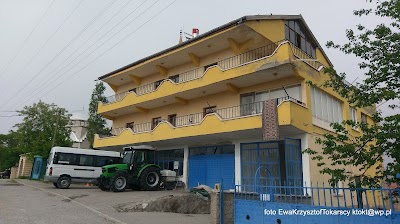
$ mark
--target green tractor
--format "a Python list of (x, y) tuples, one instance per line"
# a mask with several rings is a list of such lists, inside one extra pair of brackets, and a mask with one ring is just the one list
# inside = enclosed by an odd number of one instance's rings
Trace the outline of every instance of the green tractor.
[(101, 176), (97, 179), (98, 185), (100, 189), (106, 191), (110, 190), (114, 192), (121, 192), (128, 188), (139, 190), (154, 191), (159, 189), (161, 180), (160, 167), (155, 164), (155, 151), (152, 147), (146, 146), (132, 146), (130, 147), (125, 147), (122, 158), (122, 163), (103, 166)]

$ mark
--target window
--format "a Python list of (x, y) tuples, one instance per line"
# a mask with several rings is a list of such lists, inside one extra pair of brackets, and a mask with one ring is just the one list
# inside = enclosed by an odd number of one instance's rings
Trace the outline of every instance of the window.
[(154, 89), (157, 89), (161, 84), (164, 80), (159, 80), (155, 82), (154, 83)]
[(170, 76), (169, 79), (174, 82), (177, 83), (179, 83), (179, 75), (173, 75), (175, 76)]
[(234, 145), (216, 145), (214, 146), (210, 146), (194, 147), (189, 149), (189, 152), (190, 156), (203, 155), (207, 155), (226, 154), (234, 154), (235, 150), (235, 149)]
[(353, 121), (357, 122), (357, 112), (355, 108), (351, 107), (350, 108), (350, 119)]
[(210, 67), (215, 66), (219, 63), (216, 62), (205, 66), (204, 67), (204, 71), (205, 71)]
[(126, 164), (130, 164), (133, 152), (134, 151), (128, 151), (126, 152), (125, 153), (123, 157), (122, 162), (122, 163)]
[(113, 164), (118, 162), (119, 158), (114, 157), (102, 156), (96, 156), (94, 166), (97, 167), (101, 167), (106, 165)]
[(157, 164), (163, 169), (173, 170), (176, 171), (177, 176), (182, 176), (183, 174), (183, 166), (184, 150), (182, 149), (174, 149), (172, 150), (162, 150), (157, 152), (156, 155), (156, 164)]
[(242, 93), (240, 102), (241, 108), (241, 116), (251, 115), (254, 109), (255, 93), (248, 93), (247, 94), (243, 94)]
[[(287, 188), (275, 188), (276, 193), (297, 194), (301, 194), (304, 192), (297, 187), (303, 187), (302, 170), (302, 159), (301, 144), (300, 140), (294, 139), (288, 139), (284, 141), (259, 142), (253, 143), (241, 143), (241, 167), (242, 185), (247, 186), (261, 185), (262, 186), (290, 186)], [(260, 190), (266, 190), (266, 188), (260, 188)]]
[(338, 122), (338, 123), (342, 122), (343, 118), (342, 105), (340, 101), (317, 88), (313, 86), (311, 87), (311, 91), (312, 109), (313, 117), (318, 118), (318, 119), (323, 121), (328, 122), (328, 126), (331, 123)]
[(254, 114), (261, 113), (262, 111), (262, 104), (258, 102), (260, 102), (265, 101), (271, 99), (278, 99), (283, 100), (281, 99), (288, 96), (295, 99), (299, 102), (301, 102), (301, 85), (295, 85), (293, 86), (285, 87), (285, 89), (282, 88), (276, 89), (261, 92), (253, 93), (255, 92), (251, 93), (242, 94), (241, 97), (241, 116), (249, 115)]
[(176, 119), (177, 115), (175, 114), (171, 114), (173, 115), (168, 115), (168, 122), (172, 124), (174, 126), (176, 126)]
[(131, 122), (126, 124), (126, 128), (129, 128), (133, 130), (134, 126), (134, 122)]
[(212, 107), (207, 107), (203, 109), (203, 117), (207, 115), (208, 114), (210, 114), (216, 112), (216, 106), (210, 106)]
[(161, 121), (161, 117), (155, 117), (157, 118), (153, 118), (152, 121), (152, 129), (154, 129)]
[(367, 124), (367, 118), (366, 114), (362, 113), (361, 114), (361, 121), (363, 124)]
[(94, 156), (88, 155), (79, 155), (79, 159), (77, 165), (82, 166), (93, 166), (93, 164)]
[(76, 165), (76, 159), (77, 155), (69, 153), (56, 153), (54, 161), (54, 164), (59, 164), (72, 165)]
[(296, 46), (313, 58), (317, 57), (316, 56), (316, 48), (311, 39), (308, 35), (306, 35), (305, 29), (303, 29), (301, 25), (298, 21), (290, 20), (286, 20), (285, 23), (285, 35), (286, 39), (293, 43)]

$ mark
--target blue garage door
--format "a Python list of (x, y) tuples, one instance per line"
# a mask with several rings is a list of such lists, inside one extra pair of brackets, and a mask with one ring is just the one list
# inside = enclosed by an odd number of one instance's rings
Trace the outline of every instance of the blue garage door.
[(204, 184), (213, 188), (216, 183), (220, 183), (220, 180), (223, 179), (223, 186), (222, 186), (224, 190), (230, 189), (234, 189), (235, 166), (234, 157), (234, 145), (225, 145), (223, 146), (214, 146), (202, 147), (190, 148), (189, 165), (189, 171), (188, 175), (189, 183), (189, 188)]

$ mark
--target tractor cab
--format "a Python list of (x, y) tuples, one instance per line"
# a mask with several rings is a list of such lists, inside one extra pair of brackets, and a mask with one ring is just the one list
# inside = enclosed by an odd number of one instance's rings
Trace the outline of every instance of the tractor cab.
[(136, 173), (144, 166), (150, 164), (154, 164), (155, 162), (155, 152), (154, 148), (147, 146), (133, 146), (131, 147), (127, 147), (123, 148), (122, 157), (122, 163), (127, 164), (128, 166), (128, 171), (131, 173)]

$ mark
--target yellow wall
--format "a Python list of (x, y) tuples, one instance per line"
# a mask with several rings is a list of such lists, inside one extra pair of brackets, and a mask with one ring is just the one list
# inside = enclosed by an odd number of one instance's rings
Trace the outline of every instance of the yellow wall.
[(282, 88), (282, 86), (289, 86), (298, 84), (302, 83), (296, 77), (292, 77), (269, 82), (263, 83), (249, 87), (243, 88), (237, 94), (227, 91), (216, 94), (210, 95), (192, 100), (188, 101), (188, 104), (184, 105), (178, 104), (173, 104), (157, 108), (149, 111), (147, 114), (138, 112), (133, 114), (126, 115), (119, 117), (115, 117), (113, 124), (113, 128), (125, 127), (127, 123), (134, 122), (137, 124), (151, 122), (152, 118), (159, 117), (161, 116), (163, 119), (167, 119), (169, 115), (173, 114), (177, 114), (177, 116), (187, 115), (195, 113), (203, 112), (203, 108), (210, 106), (217, 106), (217, 109), (225, 108), (240, 105), (240, 94), (252, 92), (260, 92), (273, 89)]
[(274, 55), (268, 58), (251, 63), (238, 67), (229, 70), (223, 71), (217, 67), (213, 67), (207, 70), (207, 71), (202, 78), (183, 83), (175, 84), (169, 81), (166, 81), (161, 84), (156, 91), (138, 96), (133, 93), (128, 93), (122, 101), (104, 105), (99, 101), (98, 112), (100, 114), (109, 111), (116, 110), (119, 108), (130, 106), (160, 98), (178, 93), (196, 89), (226, 80), (233, 79), (257, 71), (262, 66), (268, 63), (286, 64), (290, 54), (290, 48), (288, 44), (283, 44)]
[(265, 20), (263, 21), (250, 21), (246, 22), (246, 25), (267, 38), (273, 42), (276, 42), (285, 39), (284, 25), (284, 21), (282, 20)]
[[(168, 68), (168, 76), (166, 77), (158, 73), (143, 77), (139, 86), (141, 86), (152, 83), (156, 82), (156, 81), (165, 79), (171, 76), (190, 71), (197, 68), (206, 66), (207, 65), (221, 60), (227, 58), (231, 57), (235, 55), (232, 50), (228, 49), (224, 49), (224, 50), (208, 55), (204, 57), (200, 58), (200, 66), (198, 67), (194, 66), (191, 62), (189, 63), (181, 64), (177, 66), (170, 68)], [(133, 82), (131, 82), (124, 85), (118, 87), (118, 89), (117, 93), (121, 93), (127, 91), (136, 87), (139, 87)]]
[(135, 124), (150, 122), (152, 121), (152, 118), (158, 117), (162, 117), (162, 119), (167, 119), (169, 115), (173, 114), (177, 114), (177, 116), (189, 115), (190, 114), (203, 112), (203, 108), (211, 106), (217, 106), (217, 109), (235, 106), (240, 104), (240, 99), (238, 95), (230, 92), (225, 92), (217, 94), (211, 95), (200, 98), (193, 100), (187, 102), (189, 103), (185, 105), (177, 104), (173, 104), (161, 107), (151, 110), (147, 114), (139, 112), (115, 118), (113, 125), (114, 128), (125, 127), (126, 123), (131, 122), (135, 122)]

